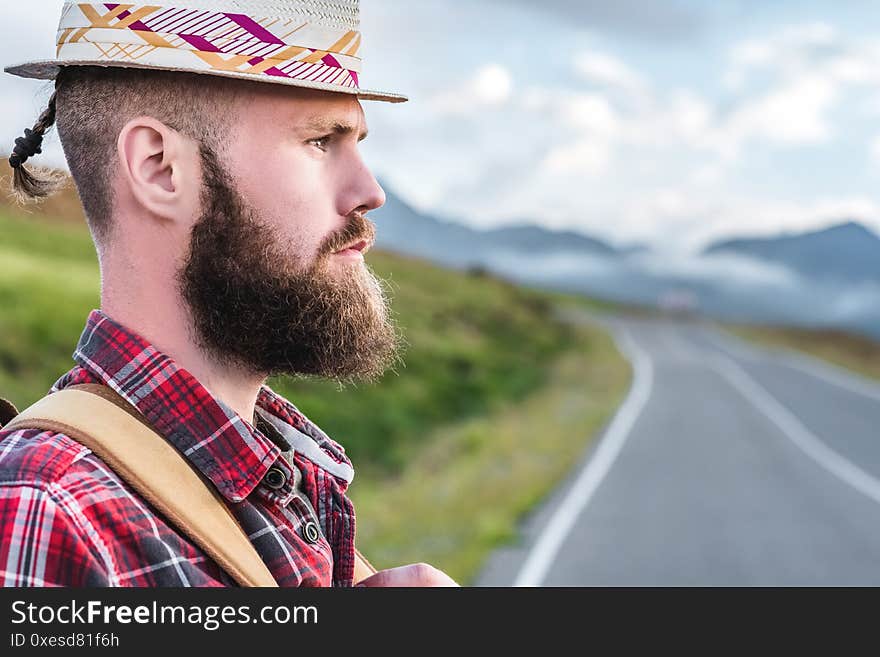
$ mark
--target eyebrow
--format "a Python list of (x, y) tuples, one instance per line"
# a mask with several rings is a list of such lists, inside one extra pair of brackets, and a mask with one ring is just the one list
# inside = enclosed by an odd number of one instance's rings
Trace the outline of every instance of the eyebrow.
[[(312, 130), (328, 133), (332, 132), (338, 135), (347, 135), (353, 133), (355, 130), (354, 126), (349, 123), (342, 121), (327, 120), (316, 116), (307, 122), (307, 127)], [(358, 141), (363, 141), (368, 135), (368, 130), (364, 129), (358, 137)]]

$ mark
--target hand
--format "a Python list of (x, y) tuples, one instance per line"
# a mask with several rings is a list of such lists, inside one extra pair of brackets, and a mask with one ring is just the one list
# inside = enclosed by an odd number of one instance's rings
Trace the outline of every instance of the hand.
[(458, 587), (459, 585), (447, 575), (441, 571), (427, 564), (417, 563), (384, 570), (380, 571), (361, 581), (357, 586), (372, 587)]

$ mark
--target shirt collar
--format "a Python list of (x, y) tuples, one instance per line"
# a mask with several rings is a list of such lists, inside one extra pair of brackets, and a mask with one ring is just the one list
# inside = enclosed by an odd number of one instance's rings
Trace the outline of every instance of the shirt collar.
[[(281, 449), (221, 400), (214, 397), (194, 376), (133, 331), (116, 322), (101, 310), (92, 310), (72, 358), (81, 366), (89, 371), (139, 410), (155, 430), (170, 442), (232, 502), (239, 502), (249, 495), (281, 454)], [(259, 392), (257, 406), (264, 412), (256, 411), (276, 428), (292, 447), (348, 484), (353, 476), (351, 465), (342, 447), (330, 439), (285, 399), (264, 385)]]

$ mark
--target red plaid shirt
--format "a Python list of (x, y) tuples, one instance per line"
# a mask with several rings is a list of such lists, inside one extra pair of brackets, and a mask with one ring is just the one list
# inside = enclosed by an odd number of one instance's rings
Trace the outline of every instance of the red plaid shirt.
[[(211, 394), (192, 375), (131, 330), (125, 328), (97, 309), (91, 313), (73, 356), (78, 365), (59, 379), (50, 392), (83, 382), (108, 385), (127, 400), (218, 489), (280, 586), (351, 586), (353, 580), (355, 511), (345, 492), (354, 474), (343, 448), (328, 437), (289, 402), (264, 385), (258, 395), (256, 428)], [(0, 576), (5, 586), (223, 586), (235, 584), (219, 566), (165, 520), (87, 448), (62, 433), (34, 430), (0, 431)]]

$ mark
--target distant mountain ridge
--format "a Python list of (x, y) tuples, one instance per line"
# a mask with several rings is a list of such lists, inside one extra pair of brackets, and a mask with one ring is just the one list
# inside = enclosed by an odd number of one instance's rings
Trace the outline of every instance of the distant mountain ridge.
[(386, 188), (386, 202), (383, 207), (370, 213), (377, 227), (377, 247), (423, 257), (450, 266), (462, 267), (486, 264), (488, 253), (505, 250), (527, 254), (543, 254), (560, 251), (606, 255), (614, 255), (618, 253), (613, 246), (601, 240), (572, 231), (553, 231), (534, 225), (523, 224), (487, 230), (477, 230), (456, 222), (443, 220), (415, 210)]
[(705, 255), (733, 253), (785, 266), (808, 278), (853, 283), (872, 281), (880, 282), (880, 237), (860, 223), (850, 220), (821, 230), (769, 237), (729, 239), (711, 244), (702, 251)]
[(520, 225), (482, 231), (454, 222), (441, 220), (413, 209), (388, 190), (386, 205), (370, 214), (378, 226), (377, 245), (392, 251), (423, 257), (442, 265), (457, 268), (477, 266), (520, 283), (584, 294), (613, 301), (648, 306), (660, 305), (672, 292), (693, 298), (695, 309), (708, 316), (735, 321), (830, 327), (859, 332), (880, 338), (880, 236), (852, 219), (821, 230), (764, 237), (751, 237), (720, 240), (689, 256), (666, 255), (643, 244), (615, 245), (572, 231), (551, 231), (538, 226)]
[(602, 240), (576, 232), (567, 230), (556, 231), (533, 225), (514, 225), (481, 232), (484, 236), (495, 244), (519, 250), (535, 252), (558, 251), (588, 251), (593, 253), (612, 254), (618, 253), (615, 248)]

